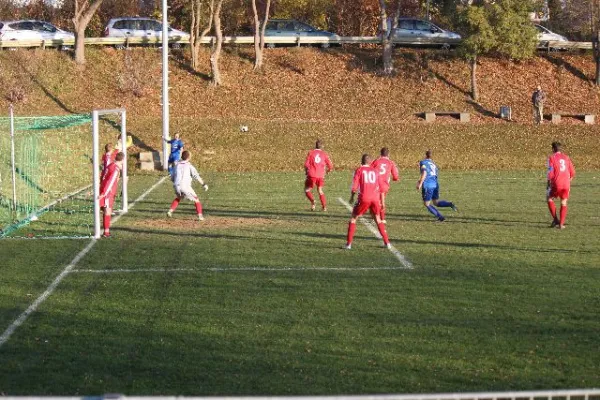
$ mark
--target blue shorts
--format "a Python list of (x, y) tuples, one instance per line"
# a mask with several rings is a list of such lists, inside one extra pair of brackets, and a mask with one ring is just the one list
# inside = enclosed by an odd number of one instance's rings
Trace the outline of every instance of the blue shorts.
[(427, 201), (438, 200), (439, 198), (439, 186), (434, 186), (436, 187), (422, 187), (422, 195), (423, 201)]
[(169, 156), (168, 163), (172, 163), (179, 162), (181, 157), (181, 155), (179, 154), (172, 154)]

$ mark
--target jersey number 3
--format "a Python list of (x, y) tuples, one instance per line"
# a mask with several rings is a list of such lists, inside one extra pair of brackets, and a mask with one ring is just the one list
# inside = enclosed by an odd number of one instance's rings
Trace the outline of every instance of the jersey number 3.
[(560, 166), (559, 168), (560, 172), (562, 172), (566, 171), (567, 167), (566, 169), (566, 161), (564, 159), (560, 159), (559, 162)]

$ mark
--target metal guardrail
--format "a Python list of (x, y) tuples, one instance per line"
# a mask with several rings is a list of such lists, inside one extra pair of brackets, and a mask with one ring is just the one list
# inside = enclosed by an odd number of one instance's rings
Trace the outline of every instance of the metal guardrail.
[[(267, 36), (264, 41), (268, 44), (290, 44), (295, 45), (324, 44), (374, 44), (378, 43), (382, 40), (378, 36), (352, 37), (337, 37), (321, 36)], [(100, 38), (85, 38), (85, 45), (92, 45), (127, 46), (132, 45), (160, 45), (162, 42), (162, 38), (123, 38), (104, 37)], [(20, 40), (0, 41), (0, 48), (55, 47), (67, 47), (74, 46), (74, 39), (68, 39), (64, 40)], [(539, 49), (593, 49), (592, 42), (566, 42), (551, 41), (540, 43)], [(254, 36), (227, 36), (223, 38), (225, 44), (254, 44)], [(182, 37), (170, 39), (168, 43), (175, 44), (189, 44), (189, 39)], [(413, 45), (429, 45), (429, 43), (417, 42), (408, 42), (396, 40), (394, 42), (398, 44)], [(209, 36), (202, 39), (202, 43), (207, 44), (211, 44), (216, 38)]]

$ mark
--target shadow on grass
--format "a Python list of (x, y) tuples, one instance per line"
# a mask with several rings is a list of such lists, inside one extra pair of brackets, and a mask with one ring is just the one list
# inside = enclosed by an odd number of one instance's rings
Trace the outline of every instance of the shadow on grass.
[(565, 58), (558, 57), (547, 52), (544, 52), (540, 55), (558, 68), (563, 68), (572, 74), (576, 77), (582, 80), (587, 82), (591, 79), (582, 71), (564, 59)]

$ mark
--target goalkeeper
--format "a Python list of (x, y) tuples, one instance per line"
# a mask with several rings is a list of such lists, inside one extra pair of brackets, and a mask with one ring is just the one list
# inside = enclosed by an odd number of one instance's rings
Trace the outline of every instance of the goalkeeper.
[(192, 187), (192, 182), (194, 178), (200, 183), (205, 191), (208, 191), (208, 186), (200, 176), (196, 168), (190, 163), (191, 153), (187, 150), (182, 152), (181, 159), (175, 166), (172, 178), (176, 197), (172, 203), (170, 208), (167, 213), (167, 217), (172, 217), (173, 212), (174, 212), (183, 198), (186, 198), (195, 203), (195, 205), (199, 221), (203, 221), (202, 205), (198, 197)]
[(172, 177), (175, 170), (176, 164), (180, 161), (182, 153), (184, 149), (184, 144), (180, 137), (179, 133), (174, 134), (174, 139), (168, 140), (167, 141), (171, 148), (169, 157), (168, 162), (168, 171), (170, 176)]

